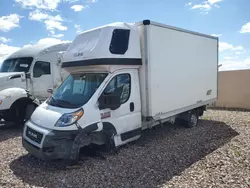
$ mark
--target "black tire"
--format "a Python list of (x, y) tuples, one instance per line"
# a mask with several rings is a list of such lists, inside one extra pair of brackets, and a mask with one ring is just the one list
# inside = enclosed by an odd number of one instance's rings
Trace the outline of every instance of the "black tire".
[(25, 111), (24, 122), (28, 121), (33, 113), (37, 106), (37, 104), (36, 106), (33, 102), (32, 104), (28, 104), (25, 109)]
[(24, 124), (25, 110), (25, 106), (19, 106), (11, 108), (10, 113), (11, 117), (12, 115), (12, 120), (9, 121), (11, 121), (18, 125), (22, 125)]
[(194, 111), (191, 111), (187, 113), (185, 118), (184, 121), (184, 125), (188, 128), (192, 128), (197, 126), (199, 122), (199, 118), (198, 114), (196, 110), (192, 110)]
[(17, 125), (23, 125), (31, 116), (36, 107), (36, 105), (32, 103), (30, 104), (18, 103), (14, 105), (13, 105), (9, 111), (9, 112), (5, 114), (4, 119), (6, 121), (15, 123)]
[(113, 136), (114, 136), (115, 131), (109, 130), (110, 131), (104, 130), (103, 131), (105, 135), (105, 147), (107, 151), (111, 153), (115, 153), (115, 144)]
[(16, 107), (12, 107), (6, 114), (5, 112), (3, 119), (7, 122), (12, 122), (16, 124), (17, 125), (23, 124), (24, 116), (24, 109), (18, 108)]

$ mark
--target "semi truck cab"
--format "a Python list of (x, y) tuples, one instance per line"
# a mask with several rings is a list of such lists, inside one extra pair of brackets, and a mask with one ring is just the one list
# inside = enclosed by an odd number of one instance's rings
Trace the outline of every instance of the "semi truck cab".
[(3, 63), (0, 70), (0, 119), (17, 123), (22, 123), (29, 119), (34, 110), (41, 102), (45, 101), (48, 97), (47, 88), (56, 88), (63, 81), (63, 77), (69, 73), (61, 72), (61, 66), (58, 62), (58, 59), (60, 52), (64, 52), (69, 46), (69, 42), (64, 44), (50, 45), (40, 44), (25, 48), (22, 49), (10, 55)]

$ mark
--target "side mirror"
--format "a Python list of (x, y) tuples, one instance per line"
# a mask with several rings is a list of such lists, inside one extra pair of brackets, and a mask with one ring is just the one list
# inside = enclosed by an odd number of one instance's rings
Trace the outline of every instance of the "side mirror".
[(99, 99), (98, 98), (99, 104), (99, 108), (100, 110), (104, 109), (109, 108), (112, 110), (114, 110), (118, 109), (121, 105), (120, 100), (120, 96), (118, 95), (114, 95), (110, 94), (112, 95), (101, 95)]
[(25, 74), (27, 79), (30, 79), (31, 77), (31, 76), (30, 72), (28, 72)]
[(53, 89), (49, 88), (48, 90), (47, 88), (47, 92), (50, 94), (53, 94)]

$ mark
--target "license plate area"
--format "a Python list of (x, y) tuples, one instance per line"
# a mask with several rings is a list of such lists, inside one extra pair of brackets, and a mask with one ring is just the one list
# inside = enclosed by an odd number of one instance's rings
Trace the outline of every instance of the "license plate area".
[(38, 132), (34, 130), (29, 127), (27, 127), (26, 130), (26, 136), (33, 141), (39, 144), (41, 144), (42, 138), (43, 138), (43, 134)]

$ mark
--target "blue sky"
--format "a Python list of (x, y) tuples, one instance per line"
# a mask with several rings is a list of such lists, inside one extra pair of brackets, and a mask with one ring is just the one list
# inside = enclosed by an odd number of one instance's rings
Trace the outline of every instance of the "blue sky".
[(73, 40), (77, 33), (81, 31), (113, 22), (119, 21), (126, 22), (134, 22), (148, 19), (175, 26), (208, 34), (213, 34), (219, 36), (220, 42), (220, 63), (223, 64), (221, 70), (232, 69), (241, 69), (250, 68), (250, 15), (249, 10), (250, 4), (250, 0), (152, 0), (1, 0), (0, 9), (0, 62), (11, 53), (25, 46), (40, 43), (56, 43)]

